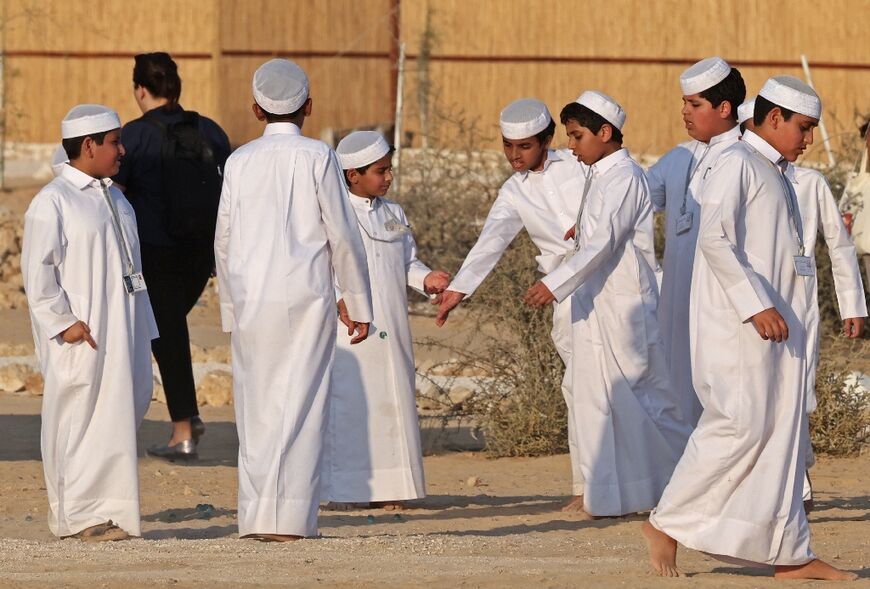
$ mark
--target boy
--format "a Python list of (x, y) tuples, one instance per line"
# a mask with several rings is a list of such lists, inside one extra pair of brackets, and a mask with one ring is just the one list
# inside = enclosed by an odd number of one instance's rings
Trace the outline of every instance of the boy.
[(812, 134), (822, 111), (819, 98), (808, 85), (788, 75), (768, 79), (756, 101), (753, 120), (756, 128), (721, 155), (705, 186), (691, 296), (690, 318), (693, 383), (705, 410), (659, 503), (643, 527), (654, 568), (663, 576), (680, 576), (676, 563), (676, 542), (729, 560), (774, 565), (775, 577), (847, 580), (854, 576), (816, 559), (810, 547), (809, 524), (801, 501), (808, 429), (806, 423), (807, 334), (804, 322), (811, 306), (809, 281), (814, 280), (814, 261), (807, 249), (799, 205), (784, 172), (812, 141)]
[[(393, 201), (383, 198), (392, 183), (392, 149), (380, 134), (372, 131), (356, 131), (344, 138), (337, 146), (337, 154), (350, 191), (349, 198), (360, 228), (371, 280), (377, 287), (373, 292), (373, 336), (355, 347), (338, 340), (330, 390), (329, 415), (323, 473), (323, 500), (334, 502), (331, 506), (338, 509), (351, 508), (355, 502), (391, 510), (404, 509), (404, 501), (425, 497), (425, 487), (415, 394), (415, 369), (412, 339), (408, 320), (407, 285), (426, 295), (441, 293), (450, 281), (445, 272), (433, 271), (417, 259), (416, 245), (402, 207)], [(349, 328), (346, 304), (337, 292), (339, 319)]]
[[(504, 153), (514, 172), (501, 188), (489, 212), (480, 236), (448, 288), (443, 294), (436, 322), (439, 327), (445, 323), (450, 312), (466, 297), (471, 296), (492, 270), (517, 234), (525, 227), (531, 239), (542, 253), (536, 258), (540, 272), (547, 272), (558, 266), (562, 259), (573, 251), (573, 241), (564, 236), (573, 223), (580, 201), (586, 167), (567, 151), (549, 149), (555, 130), (555, 124), (545, 104), (535, 99), (520, 99), (507, 106), (500, 116)], [(569, 411), (568, 428), (569, 446), (572, 468), (572, 499), (563, 507), (563, 511), (581, 513), (583, 482), (577, 459), (576, 433), (570, 414), (573, 409), (570, 385), (570, 366), (572, 353), (571, 332), (572, 303), (570, 299), (554, 306), (552, 338), (558, 353), (567, 367), (561, 388)]]
[(43, 402), (41, 446), (49, 505), (49, 526), (54, 535), (90, 541), (122, 540), (140, 534), (136, 431), (150, 403), (152, 384), (150, 341), (159, 336), (141, 272), (140, 252), (133, 209), (108, 179), (117, 172), (124, 151), (120, 141), (120, 120), (116, 113), (103, 105), (84, 104), (72, 108), (61, 123), (62, 143), (69, 162), (58, 161), (59, 174), (35, 196), (26, 213), (21, 264), (38, 358), (45, 381)]
[(368, 276), (363, 246), (334, 152), (324, 143), (301, 136), (301, 128), (312, 107), (308, 79), (303, 70), (290, 60), (272, 59), (261, 66), (253, 76), (254, 116), (266, 124), (263, 136), (239, 148), (227, 161), (217, 224), (215, 246), (223, 331), (231, 332), (236, 417), (239, 436), (239, 535), (265, 541), (288, 541), (317, 535), (318, 491), (329, 382), (334, 351), (336, 322), (333, 271), (341, 284), (354, 344), (366, 339), (372, 315)]
[(693, 428), (702, 410), (691, 382), (688, 317), (690, 286), (704, 180), (721, 153), (741, 137), (737, 122), (737, 109), (745, 97), (745, 86), (740, 72), (718, 57), (711, 57), (698, 62), (683, 72), (680, 78), (683, 105), (682, 114), (690, 141), (680, 144), (665, 155), (646, 172), (654, 210), (665, 211), (665, 240), (664, 270), (658, 314), (675, 401), (680, 409), (682, 419)]
[(665, 357), (656, 321), (657, 289), (654, 267), (652, 212), (645, 175), (622, 146), (623, 109), (609, 96), (588, 90), (562, 110), (560, 117), (566, 129), (573, 154), (589, 168), (575, 226), (575, 252), (529, 289), (524, 299), (532, 307), (568, 299), (575, 291), (576, 309), (573, 318), (572, 392), (574, 427), (578, 437), (579, 461), (585, 484), (583, 509), (589, 517), (619, 516), (653, 508), (659, 498), (688, 438), (689, 429), (679, 418), (679, 410), (671, 400)]

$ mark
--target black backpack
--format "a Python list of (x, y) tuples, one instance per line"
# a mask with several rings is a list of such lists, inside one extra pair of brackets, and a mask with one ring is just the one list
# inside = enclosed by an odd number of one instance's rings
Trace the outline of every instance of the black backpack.
[(222, 175), (211, 143), (201, 131), (198, 112), (183, 111), (180, 120), (167, 124), (147, 115), (143, 118), (160, 129), (163, 135), (162, 150), (162, 189), (166, 210), (166, 230), (172, 238), (182, 241), (213, 242), (222, 184)]

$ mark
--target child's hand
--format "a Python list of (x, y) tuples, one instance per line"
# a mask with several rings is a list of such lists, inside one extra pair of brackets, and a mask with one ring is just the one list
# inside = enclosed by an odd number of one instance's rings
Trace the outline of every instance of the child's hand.
[(783, 318), (775, 308), (771, 307), (750, 317), (752, 322), (762, 339), (777, 342), (782, 342), (788, 340), (788, 327)]
[(337, 300), (338, 315), (339, 319), (349, 330), (348, 335), (353, 335), (353, 322), (350, 318), (346, 305), (342, 299)]
[(368, 336), (370, 325), (369, 323), (356, 322), (351, 319), (351, 326), (349, 326), (348, 335), (353, 335), (355, 331), (359, 333), (349, 341), (352, 346), (365, 340)]
[(527, 292), (523, 299), (526, 304), (533, 307), (541, 307), (551, 303), (556, 300), (555, 297), (546, 285), (542, 281), (537, 281)]
[(461, 302), (465, 295), (464, 293), (448, 290), (444, 290), (432, 304), (439, 304), (439, 309), (436, 318), (436, 325), (439, 327), (443, 326), (446, 322), (451, 311)]
[(843, 327), (844, 335), (848, 338), (854, 339), (859, 337), (863, 329), (865, 321), (863, 317), (857, 317), (855, 318), (848, 318), (844, 320)]
[(449, 286), (450, 278), (449, 274), (443, 271), (436, 270), (429, 273), (424, 279), (424, 291), (428, 294), (440, 294)]
[(574, 225), (567, 231), (564, 237), (565, 241), (569, 240), (575, 237), (576, 225)]
[(71, 344), (85, 341), (94, 349), (98, 348), (97, 347), (96, 343), (90, 334), (90, 328), (84, 321), (78, 321), (72, 325), (61, 333), (61, 336), (64, 342)]

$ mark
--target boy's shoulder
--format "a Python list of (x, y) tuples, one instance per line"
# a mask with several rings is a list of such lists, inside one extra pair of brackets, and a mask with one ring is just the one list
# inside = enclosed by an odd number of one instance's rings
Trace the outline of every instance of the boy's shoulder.
[(793, 166), (795, 180), (800, 184), (802, 182), (818, 184), (822, 183), (824, 184), (828, 184), (826, 177), (819, 171), (815, 169), (801, 166)]
[(675, 164), (680, 164), (684, 165), (698, 149), (700, 142), (693, 139), (678, 144), (663, 155), (659, 159), (653, 166), (658, 168), (671, 166)]
[(259, 152), (301, 151), (318, 158), (327, 158), (333, 150), (329, 145), (322, 141), (301, 135), (289, 134), (272, 134), (258, 137), (242, 145), (231, 154), (228, 162), (249, 157)]
[(44, 209), (46, 206), (57, 207), (64, 198), (65, 189), (67, 188), (68, 182), (60, 176), (56, 176), (47, 184), (41, 188), (31, 200), (29, 204), (27, 212), (32, 214), (31, 212), (37, 209)]

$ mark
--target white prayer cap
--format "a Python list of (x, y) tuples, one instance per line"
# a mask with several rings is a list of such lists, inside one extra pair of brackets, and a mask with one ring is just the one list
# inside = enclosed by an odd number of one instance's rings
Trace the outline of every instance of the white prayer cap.
[(758, 94), (776, 105), (792, 111), (818, 120), (821, 115), (821, 102), (819, 97), (811, 87), (797, 78), (790, 76), (776, 76), (768, 79)]
[(612, 98), (605, 94), (595, 91), (585, 91), (575, 101), (579, 104), (585, 106), (602, 117), (608, 122), (621, 131), (626, 119), (626, 114), (620, 105)]
[(277, 115), (284, 115), (293, 113), (303, 106), (309, 95), (309, 80), (304, 71), (292, 61), (284, 59), (273, 59), (261, 65), (255, 72), (252, 84), (254, 97), (258, 105), (267, 112)]
[(95, 104), (81, 104), (72, 108), (63, 119), (61, 125), (61, 135), (63, 139), (82, 137), (88, 135), (100, 133), (121, 128), (121, 123), (118, 114), (106, 106)]
[(52, 156), (51, 166), (53, 173), (57, 176), (61, 174), (63, 169), (63, 166), (69, 162), (68, 156), (62, 145), (58, 145)]
[(542, 101), (531, 98), (525, 98), (514, 101), (501, 112), (499, 121), (502, 134), (506, 139), (515, 140), (529, 138), (546, 129), (553, 120), (547, 107)]
[(361, 168), (377, 161), (390, 152), (390, 146), (381, 134), (373, 131), (354, 131), (342, 139), (336, 147), (336, 152), (343, 170)]
[(730, 65), (720, 57), (711, 57), (702, 60), (692, 65), (681, 74), (680, 79), (680, 83), (683, 95), (688, 96), (702, 92), (714, 86), (726, 78), (731, 71)]
[(743, 103), (738, 107), (737, 114), (738, 123), (741, 124), (748, 120), (753, 118), (754, 114), (755, 102), (755, 97), (751, 98), (753, 99), (748, 100)]

